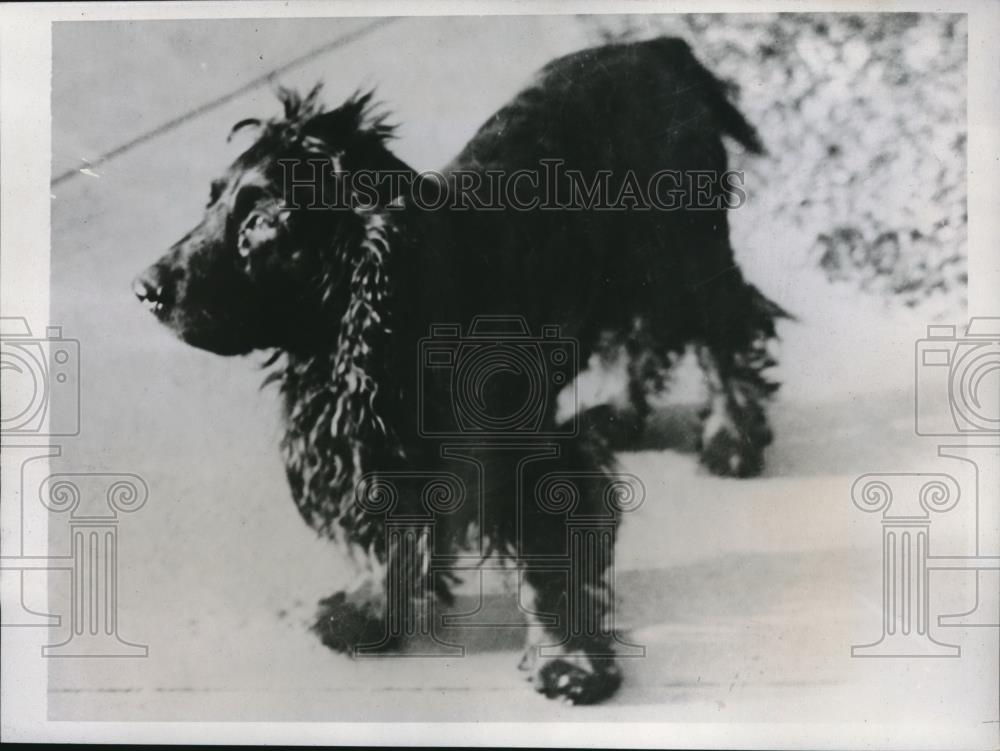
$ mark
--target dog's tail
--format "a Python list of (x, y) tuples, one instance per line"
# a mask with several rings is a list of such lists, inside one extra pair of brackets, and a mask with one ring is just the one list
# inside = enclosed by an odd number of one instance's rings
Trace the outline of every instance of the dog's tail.
[(686, 41), (678, 38), (661, 38), (651, 41), (671, 66), (683, 72), (686, 79), (692, 82), (703, 94), (705, 103), (715, 117), (718, 127), (725, 133), (731, 136), (750, 152), (757, 154), (764, 153), (765, 149), (757, 131), (744, 117), (728, 98), (733, 86), (728, 85), (720, 80), (697, 60)]
[(774, 323), (780, 319), (795, 321), (796, 317), (768, 297), (755, 286), (747, 283), (750, 300), (751, 317), (759, 329), (766, 332), (769, 338), (776, 336), (774, 329)]

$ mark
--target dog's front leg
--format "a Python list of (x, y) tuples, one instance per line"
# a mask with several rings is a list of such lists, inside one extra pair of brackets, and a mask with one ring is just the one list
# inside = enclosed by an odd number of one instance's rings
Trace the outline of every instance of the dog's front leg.
[(336, 593), (320, 602), (316, 621), (313, 628), (327, 647), (357, 657), (371, 656), (399, 651), (405, 642), (428, 631), (432, 599), (437, 595), (441, 585), (436, 581), (438, 574), (430, 570), (429, 531), (427, 527), (416, 525), (401, 525), (385, 529), (385, 544), (380, 553), (369, 552), (365, 574), (352, 589)]
[[(603, 578), (585, 583), (586, 575), (594, 572), (529, 570), (524, 573), (529, 591), (532, 631), (520, 668), (527, 671), (536, 690), (549, 698), (561, 698), (575, 704), (589, 704), (602, 701), (613, 694), (620, 686), (622, 679), (613, 648), (614, 640), (600, 628), (609, 618), (609, 599), (611, 592)], [(587, 561), (592, 566), (597, 561)]]
[(387, 632), (387, 600), (386, 596), (388, 567), (384, 559), (373, 552), (366, 555), (367, 564), (364, 572), (349, 589), (337, 592), (319, 601), (315, 622), (312, 628), (326, 647), (356, 657), (358, 648), (379, 644), (390, 648), (393, 644)]
[(564, 469), (528, 484), (537, 491), (525, 498), (525, 516), (519, 537), (521, 575), (529, 596), (521, 599), (532, 626), (521, 669), (527, 670), (536, 690), (550, 698), (560, 698), (579, 705), (600, 702), (615, 692), (623, 679), (615, 657), (613, 563), (617, 510), (608, 504), (606, 489), (612, 484), (609, 477), (593, 465), (584, 470), (586, 446), (569, 447), (569, 452), (557, 461)]

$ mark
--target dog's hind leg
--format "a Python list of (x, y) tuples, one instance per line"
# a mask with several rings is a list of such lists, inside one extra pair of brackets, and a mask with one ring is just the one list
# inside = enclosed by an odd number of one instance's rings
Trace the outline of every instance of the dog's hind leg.
[(765, 377), (765, 371), (775, 363), (768, 349), (776, 338), (776, 320), (790, 316), (745, 279), (733, 259), (725, 214), (698, 216), (697, 233), (702, 254), (695, 257), (701, 266), (688, 275), (696, 281), (689, 289), (688, 309), (694, 316), (691, 336), (709, 393), (709, 403), (704, 415), (700, 441), (701, 462), (713, 473), (725, 476), (746, 477), (758, 475), (764, 466), (764, 449), (773, 441), (765, 409), (768, 399), (779, 386)]
[(767, 398), (776, 386), (763, 378), (749, 353), (733, 353), (701, 343), (696, 346), (698, 361), (704, 374), (710, 401), (702, 414), (703, 420), (700, 442), (700, 457), (702, 464), (715, 474), (725, 476), (747, 477), (759, 474), (763, 468), (765, 448), (770, 444), (773, 438), (764, 407)]
[[(623, 333), (609, 330), (603, 332), (585, 368), (568, 391), (577, 400), (570, 405), (575, 408), (575, 416), (581, 428), (592, 427), (606, 439), (614, 450), (633, 450), (641, 446), (647, 420), (651, 413), (650, 396), (662, 393), (667, 388), (668, 372), (674, 360), (673, 354), (651, 337), (642, 320), (637, 318), (630, 330)], [(571, 418), (567, 410), (559, 416), (564, 421)]]
[(658, 348), (644, 320), (637, 317), (633, 322), (632, 330), (624, 337), (624, 351), (627, 358), (627, 396), (629, 404), (635, 416), (636, 426), (634, 438), (640, 440), (651, 411), (649, 396), (663, 391), (665, 387), (666, 360), (658, 355)]

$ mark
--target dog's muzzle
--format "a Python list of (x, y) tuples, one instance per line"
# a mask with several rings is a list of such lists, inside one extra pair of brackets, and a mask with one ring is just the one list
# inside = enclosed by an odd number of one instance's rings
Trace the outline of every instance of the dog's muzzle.
[(132, 287), (134, 293), (146, 308), (158, 316), (162, 315), (168, 302), (164, 286), (151, 270), (134, 279)]

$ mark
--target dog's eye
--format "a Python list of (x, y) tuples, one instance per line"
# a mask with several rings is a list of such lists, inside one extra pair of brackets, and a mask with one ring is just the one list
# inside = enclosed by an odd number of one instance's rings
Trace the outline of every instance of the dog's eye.
[(210, 186), (210, 195), (207, 207), (214, 205), (220, 198), (225, 187), (225, 181), (221, 180), (213, 180)]
[(233, 210), (234, 215), (239, 221), (249, 213), (266, 194), (263, 189), (255, 186), (246, 186), (240, 190), (237, 195)]

